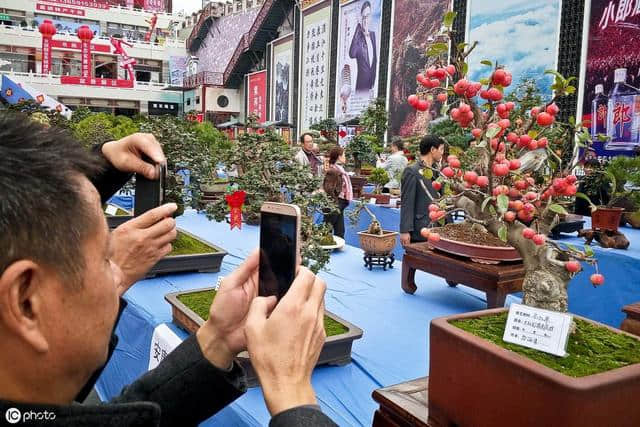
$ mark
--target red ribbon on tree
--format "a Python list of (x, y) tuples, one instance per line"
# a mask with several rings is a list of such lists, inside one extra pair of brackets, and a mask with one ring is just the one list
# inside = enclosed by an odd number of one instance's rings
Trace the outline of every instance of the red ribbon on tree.
[(232, 230), (235, 226), (241, 229), (242, 219), (242, 207), (244, 203), (246, 194), (244, 191), (236, 191), (230, 195), (226, 195), (225, 198), (229, 206), (230, 210), (230, 227)]

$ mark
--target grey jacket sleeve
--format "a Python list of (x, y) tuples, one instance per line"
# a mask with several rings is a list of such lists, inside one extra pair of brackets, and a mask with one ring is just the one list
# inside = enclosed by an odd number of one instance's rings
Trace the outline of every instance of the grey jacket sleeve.
[(269, 423), (269, 427), (331, 427), (338, 426), (328, 416), (321, 412), (319, 406), (313, 405), (306, 405), (293, 408), (282, 412), (273, 417)]
[(148, 372), (124, 389), (121, 394), (113, 399), (110, 403), (121, 403), (141, 401), (149, 401), (157, 403), (161, 408), (161, 426), (184, 426), (195, 425), (207, 419), (244, 393), (246, 389), (246, 380), (242, 369), (235, 361), (231, 371), (226, 372), (216, 368), (204, 357), (195, 336), (193, 334), (167, 356), (156, 368)]
[(414, 231), (414, 222), (417, 184), (417, 179), (411, 168), (406, 168), (403, 173), (401, 183), (401, 201), (402, 199), (400, 215), (400, 233), (406, 233)]

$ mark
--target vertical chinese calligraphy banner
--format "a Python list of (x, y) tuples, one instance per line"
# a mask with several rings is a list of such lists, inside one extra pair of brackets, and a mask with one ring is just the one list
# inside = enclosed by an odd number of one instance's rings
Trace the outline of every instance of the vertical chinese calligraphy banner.
[(608, 157), (618, 155), (633, 155), (636, 147), (640, 145), (639, 135), (640, 121), (640, 38), (640, 0), (592, 0), (589, 20), (586, 26), (588, 33), (588, 44), (586, 56), (586, 68), (583, 88), (583, 121), (590, 129), (592, 136), (599, 134), (608, 136), (610, 141), (598, 141), (596, 137), (592, 146), (597, 156)]
[(247, 98), (247, 110), (248, 114), (256, 114), (260, 123), (266, 122), (266, 70), (258, 72), (252, 73), (248, 75)]
[(271, 89), (271, 119), (275, 121), (282, 121), (289, 122), (291, 117), (290, 110), (292, 90), (291, 92), (293, 51), (293, 37), (290, 35), (278, 40), (274, 41), (273, 45)]
[(356, 0), (348, 1), (342, 0), (340, 5), (336, 86), (335, 118), (337, 122), (359, 115), (377, 95), (380, 48), (381, 22), (381, 0)]
[(303, 11), (300, 64), (299, 115), (299, 127), (300, 133), (308, 130), (310, 126), (327, 118), (328, 108), (329, 66), (331, 27), (331, 2), (327, 1), (315, 5)]
[(513, 83), (505, 92), (511, 92), (526, 80), (534, 80), (545, 96), (551, 96), (550, 84), (553, 78), (543, 72), (549, 69), (556, 69), (558, 53), (561, 0), (505, 0), (499, 3), (499, 12), (495, 3), (484, 0), (469, 0), (467, 13), (468, 17), (467, 34), (466, 40), (470, 43), (477, 41), (478, 45), (469, 57), (469, 77), (475, 81), (488, 77), (488, 67), (481, 64), (482, 60), (498, 61), (509, 69), (513, 76)]
[(391, 135), (408, 136), (425, 134), (429, 120), (438, 115), (438, 103), (434, 103), (433, 110), (430, 115), (425, 113), (419, 114), (406, 102), (408, 96), (416, 92), (417, 83), (415, 76), (424, 69), (427, 59), (424, 53), (440, 29), (443, 17), (449, 6), (450, 0), (435, 0), (428, 2), (420, 0), (396, 0), (394, 4), (394, 14), (392, 55), (390, 71), (390, 95), (389, 107)]

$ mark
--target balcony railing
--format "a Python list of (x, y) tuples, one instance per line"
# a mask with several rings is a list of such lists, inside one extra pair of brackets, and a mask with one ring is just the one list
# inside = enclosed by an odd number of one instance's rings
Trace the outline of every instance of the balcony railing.
[(200, 72), (192, 76), (184, 77), (183, 88), (194, 88), (202, 85), (217, 86), (223, 86), (223, 73), (217, 72), (213, 72), (203, 71), (205, 72)]

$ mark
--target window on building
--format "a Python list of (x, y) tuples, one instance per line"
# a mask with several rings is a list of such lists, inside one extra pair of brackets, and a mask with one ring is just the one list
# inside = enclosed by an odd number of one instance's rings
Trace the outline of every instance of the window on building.
[(235, 12), (237, 12), (241, 11), (242, 7), (242, 0), (236, 0), (235, 5)]
[(186, 105), (189, 106), (191, 105), (191, 98), (187, 98), (186, 101)]
[(195, 99), (196, 101), (196, 105), (200, 104), (200, 97), (198, 96), (197, 95)]

